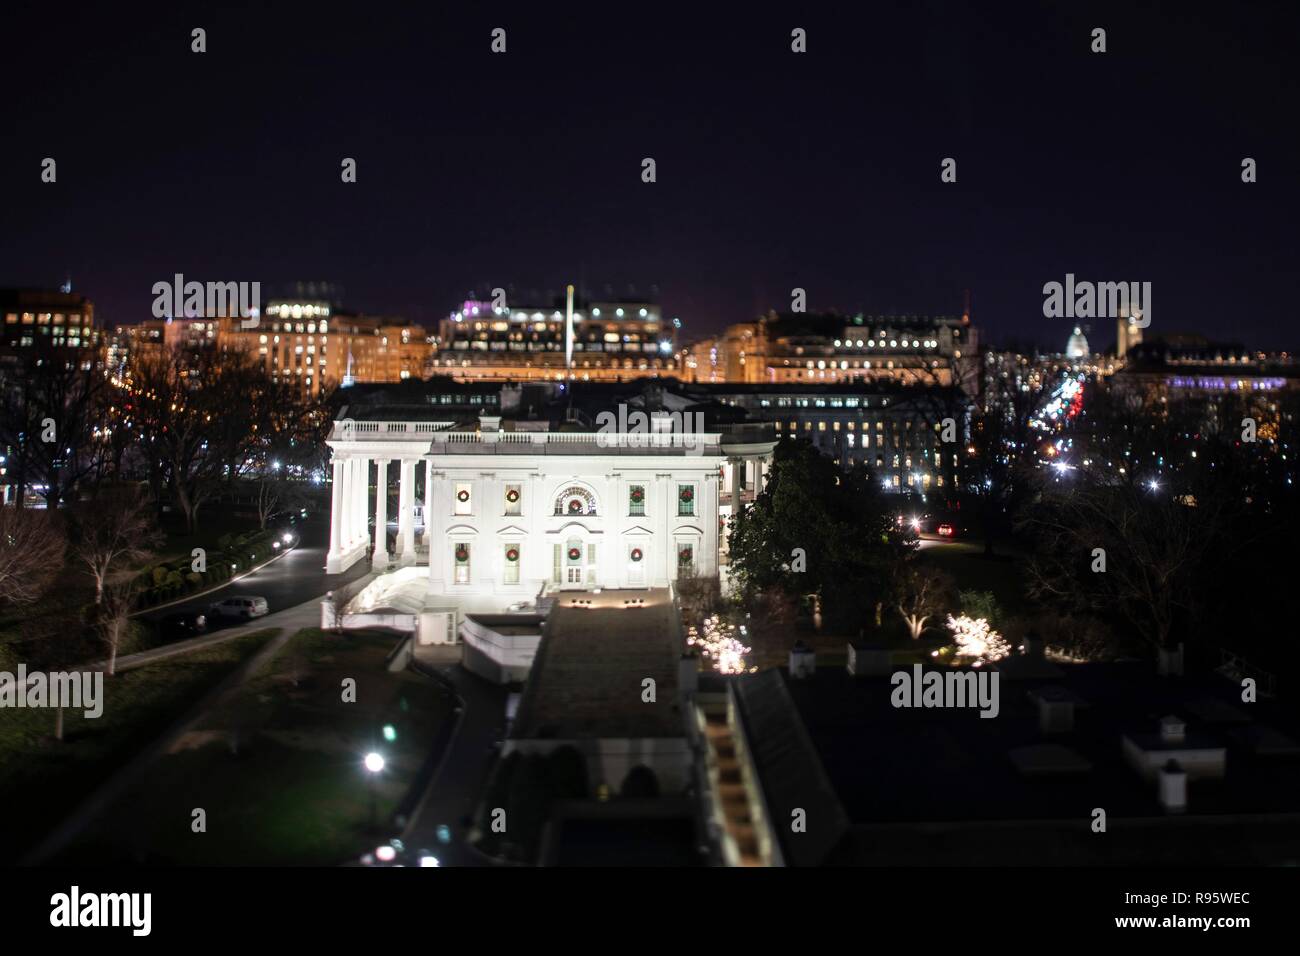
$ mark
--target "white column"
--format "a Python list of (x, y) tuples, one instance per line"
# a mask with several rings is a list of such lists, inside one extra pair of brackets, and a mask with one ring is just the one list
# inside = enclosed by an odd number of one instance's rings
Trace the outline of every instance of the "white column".
[(703, 575), (713, 575), (718, 573), (718, 552), (719, 540), (718, 517), (719, 481), (715, 470), (711, 470), (706, 474), (703, 484), (703, 500), (697, 513), (704, 528), (702, 547), (704, 553), (697, 562), (697, 572)]
[(412, 565), (415, 561), (413, 508), (414, 496), (414, 462), (403, 458), (400, 462), (400, 477), (398, 528), (398, 542), (396, 548), (399, 563), (403, 566)]
[(433, 479), (433, 490), (431, 511), (426, 514), (426, 526), (430, 529), (429, 566), (429, 579), (431, 588), (437, 593), (446, 593), (445, 566), (447, 559), (445, 536), (447, 520), (450, 509), (448, 501), (448, 486), (445, 473), (430, 473)]
[(354, 547), (368, 541), (367, 514), (365, 503), (368, 481), (368, 459), (358, 458), (354, 460), (353, 493), (352, 503), (353, 511), (353, 543)]
[(731, 505), (733, 514), (738, 514), (742, 509), (743, 480), (745, 468), (745, 458), (733, 457), (728, 460), (731, 473)]
[(331, 512), (330, 543), (327, 558), (327, 573), (337, 573), (339, 560), (342, 551), (344, 475), (344, 461), (336, 456), (332, 460)]
[(382, 569), (387, 566), (389, 558), (387, 550), (387, 459), (376, 459), (375, 532), (373, 558), (375, 569)]
[(654, 493), (657, 505), (659, 532), (656, 543), (660, 571), (658, 575), (659, 580), (651, 582), (656, 586), (660, 586), (675, 579), (676, 573), (676, 549), (672, 531), (677, 522), (676, 484), (671, 474), (656, 474)]
[(360, 485), (358, 491), (359, 525), (359, 537), (364, 546), (364, 551), (369, 552), (371, 544), (369, 526), (370, 503), (369, 490), (369, 476), (371, 459), (366, 457), (361, 459), (359, 464), (360, 478)]
[(432, 459), (425, 459), (424, 464), (425, 477), (423, 507), (424, 524), (423, 544), (431, 556), (431, 532), (432, 522), (431, 511), (433, 504), (433, 482)]
[(342, 552), (348, 551), (352, 543), (352, 508), (353, 464), (350, 458), (346, 458), (342, 461), (341, 474), (342, 479), (340, 496), (341, 504), (340, 546)]

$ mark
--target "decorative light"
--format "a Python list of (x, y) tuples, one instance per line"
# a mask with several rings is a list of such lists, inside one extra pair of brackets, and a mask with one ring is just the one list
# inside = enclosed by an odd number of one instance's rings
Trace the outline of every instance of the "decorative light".
[(976, 619), (963, 615), (956, 617), (948, 615), (947, 626), (953, 633), (957, 646), (956, 657), (971, 660), (972, 667), (978, 667), (985, 663), (1004, 659), (1010, 652), (1010, 647), (1006, 640), (997, 632), (991, 629), (987, 620), (982, 618)]
[(703, 656), (709, 659), (713, 669), (725, 674), (738, 674), (755, 671), (757, 668), (747, 668), (744, 655), (753, 650), (736, 638), (737, 629), (735, 625), (722, 623), (716, 614), (703, 621), (702, 631), (692, 626), (688, 628), (687, 639), (688, 646), (698, 646)]

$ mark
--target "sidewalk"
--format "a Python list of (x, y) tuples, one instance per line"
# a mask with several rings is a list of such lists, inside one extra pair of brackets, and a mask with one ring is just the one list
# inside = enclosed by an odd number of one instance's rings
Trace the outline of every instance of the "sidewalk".
[[(271, 628), (287, 628), (292, 633), (304, 628), (321, 627), (321, 603), (324, 599), (324, 594), (293, 607), (250, 620), (239, 625), (143, 651), (119, 657), (114, 668), (117, 673), (140, 667), (170, 657), (213, 646), (251, 632)], [(84, 667), (88, 670), (106, 670), (108, 661), (103, 660)]]

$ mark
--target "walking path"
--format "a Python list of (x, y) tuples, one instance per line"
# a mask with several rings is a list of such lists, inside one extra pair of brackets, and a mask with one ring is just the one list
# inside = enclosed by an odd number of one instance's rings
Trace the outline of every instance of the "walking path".
[[(468, 820), (472, 816), (498, 752), (497, 745), (505, 736), (505, 706), (508, 692), (505, 687), (493, 684), (468, 671), (459, 664), (461, 645), (454, 645), (455, 651), (448, 659), (444, 645), (416, 649), (413, 665), (415, 669), (447, 684), (459, 698), (457, 724), (442, 760), (402, 835), (403, 841), (409, 846), (431, 849), (443, 865), (491, 865), (496, 863), (468, 844)], [(437, 828), (446, 825), (451, 832), (451, 844), (438, 842)]]
[[(117, 658), (115, 672), (122, 672), (174, 656), (217, 645), (252, 632), (272, 628), (287, 628), (294, 632), (303, 628), (320, 627), (322, 618), (321, 605), (323, 595), (296, 606), (211, 633), (179, 641)], [(85, 670), (107, 670), (107, 660), (84, 666)]]

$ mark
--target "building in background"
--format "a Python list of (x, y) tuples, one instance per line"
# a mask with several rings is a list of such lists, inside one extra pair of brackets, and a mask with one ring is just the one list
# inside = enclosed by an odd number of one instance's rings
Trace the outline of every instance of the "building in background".
[(426, 329), (397, 318), (369, 316), (341, 310), (327, 300), (271, 299), (253, 326), (236, 317), (184, 317), (147, 320), (136, 325), (120, 326), (105, 340), (106, 367), (120, 375), (133, 355), (176, 348), (191, 351), (212, 347), (224, 352), (244, 352), (257, 357), (274, 380), (290, 383), (311, 398), (332, 387), (362, 383), (393, 383), (423, 377), (434, 347)]
[(570, 380), (583, 381), (625, 381), (639, 378), (677, 375), (677, 325), (664, 319), (657, 303), (641, 300), (574, 300), (571, 332), (564, 297), (543, 305), (514, 304), (494, 307), (491, 301), (467, 300), (440, 324), (437, 350), (431, 371), (467, 380), (504, 381)]
[(695, 382), (794, 383), (828, 384), (887, 381), (902, 383), (950, 385), (974, 379), (978, 372), (978, 335), (968, 316), (882, 316), (770, 312), (755, 322), (732, 325), (719, 336), (695, 344), (684, 353), (685, 377)]
[(64, 290), (26, 289), (0, 289), (0, 316), (3, 322), (3, 333), (0, 339), (0, 356), (17, 356), (29, 350), (53, 349), (71, 356), (84, 356), (85, 350), (96, 348), (100, 343), (100, 332), (95, 321), (93, 302), (83, 295)]

